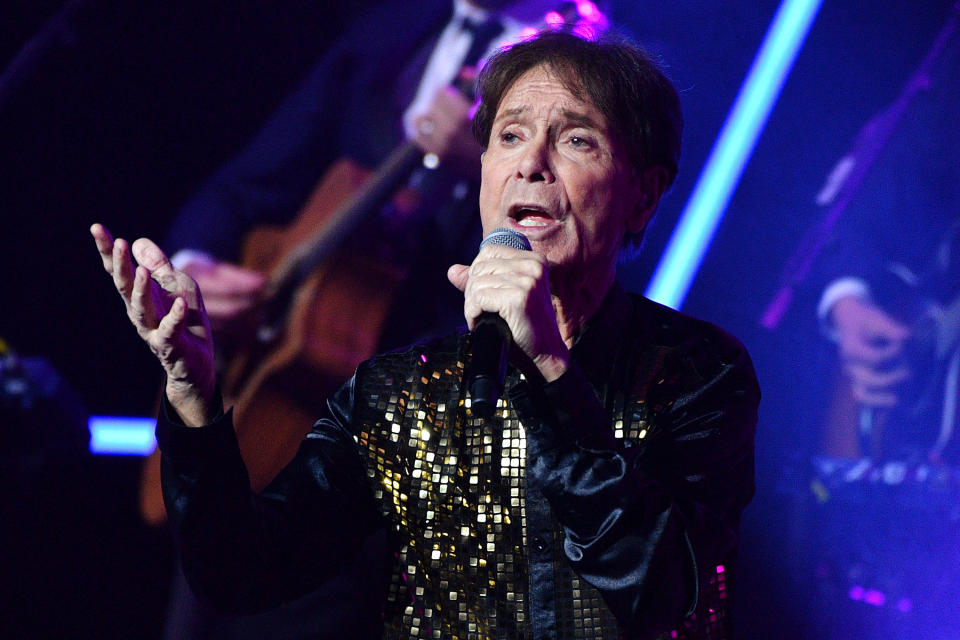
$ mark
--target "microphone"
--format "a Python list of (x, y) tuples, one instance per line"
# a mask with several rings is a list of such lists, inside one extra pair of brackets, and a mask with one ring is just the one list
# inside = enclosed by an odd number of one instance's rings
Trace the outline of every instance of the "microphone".
[[(480, 315), (472, 332), (472, 356), (470, 365), (466, 373), (466, 382), (471, 398), (471, 409), (474, 414), (484, 418), (492, 416), (498, 400), (503, 390), (509, 349), (512, 339), (510, 330), (506, 322), (497, 313), (485, 312)], [(480, 249), (489, 244), (509, 246), (519, 250), (531, 251), (531, 245), (524, 235), (511, 229), (497, 228), (485, 237), (480, 245)]]

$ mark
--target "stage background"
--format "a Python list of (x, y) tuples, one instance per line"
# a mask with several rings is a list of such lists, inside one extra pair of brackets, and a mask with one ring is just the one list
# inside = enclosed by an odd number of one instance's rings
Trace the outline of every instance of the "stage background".
[[(57, 2), (7, 2), (0, 26), (0, 66), (19, 63), (0, 95), (0, 208), (1, 338), (22, 355), (46, 359), (73, 395), (72, 409), (13, 410), (0, 428), (3, 483), (0, 506), (4, 569), (0, 625), (15, 637), (158, 637), (172, 558), (167, 532), (143, 526), (135, 515), (139, 459), (87, 455), (76, 443), (82, 439), (80, 414), (147, 415), (153, 409), (159, 373), (130, 327), (90, 240), (87, 226), (99, 220), (123, 237), (161, 236), (178, 207), (217, 166), (237, 151), (364, 2), (334, 5), (306, 0), (186, 2), (179, 0)], [(811, 603), (810, 567), (803, 560), (811, 545), (804, 518), (806, 461), (816, 446), (833, 360), (812, 319), (816, 291), (802, 290), (776, 333), (759, 328), (759, 315), (776, 290), (785, 261), (818, 213), (812, 201), (828, 172), (869, 117), (894, 98), (932, 40), (951, 3), (884, 0), (865, 6), (852, 0), (826, 0), (683, 309), (727, 327), (751, 349), (765, 394), (758, 440), (758, 497), (744, 521), (739, 618), (743, 638), (805, 638)], [(778, 5), (774, 0), (651, 2), (617, 0), (612, 16), (661, 58), (681, 92), (686, 121), (681, 175), (649, 232), (644, 257), (621, 274), (626, 287), (642, 292)], [(23, 48), (33, 36), (36, 50), (24, 59)], [(57, 450), (30, 440), (67, 442)]]

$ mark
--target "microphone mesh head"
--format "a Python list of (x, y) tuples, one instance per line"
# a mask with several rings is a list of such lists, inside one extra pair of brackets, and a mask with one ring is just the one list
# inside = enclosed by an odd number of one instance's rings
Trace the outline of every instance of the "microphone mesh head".
[(522, 234), (514, 230), (506, 228), (497, 228), (489, 233), (480, 244), (480, 249), (489, 244), (502, 245), (511, 247), (520, 250), (531, 251), (531, 246), (529, 240)]

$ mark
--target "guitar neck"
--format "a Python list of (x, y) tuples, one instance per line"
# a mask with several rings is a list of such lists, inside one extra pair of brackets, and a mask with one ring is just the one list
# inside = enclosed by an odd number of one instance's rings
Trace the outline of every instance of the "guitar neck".
[(272, 273), (269, 289), (271, 295), (295, 286), (320, 265), (366, 219), (373, 213), (378, 211), (392, 196), (422, 160), (422, 153), (413, 143), (408, 141), (398, 146), (354, 196), (335, 211), (324, 226), (293, 249)]

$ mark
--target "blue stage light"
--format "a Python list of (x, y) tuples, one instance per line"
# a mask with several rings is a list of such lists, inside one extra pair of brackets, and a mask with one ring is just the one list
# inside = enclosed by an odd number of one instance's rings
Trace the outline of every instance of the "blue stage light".
[(760, 134), (818, 11), (823, 0), (782, 0), (737, 97), (676, 226), (645, 293), (647, 297), (674, 308), (681, 307)]
[(91, 453), (110, 455), (133, 455), (146, 456), (153, 452), (156, 446), (155, 435), (156, 420), (152, 418), (130, 417), (91, 416), (88, 421), (88, 426), (90, 433), (89, 449)]

